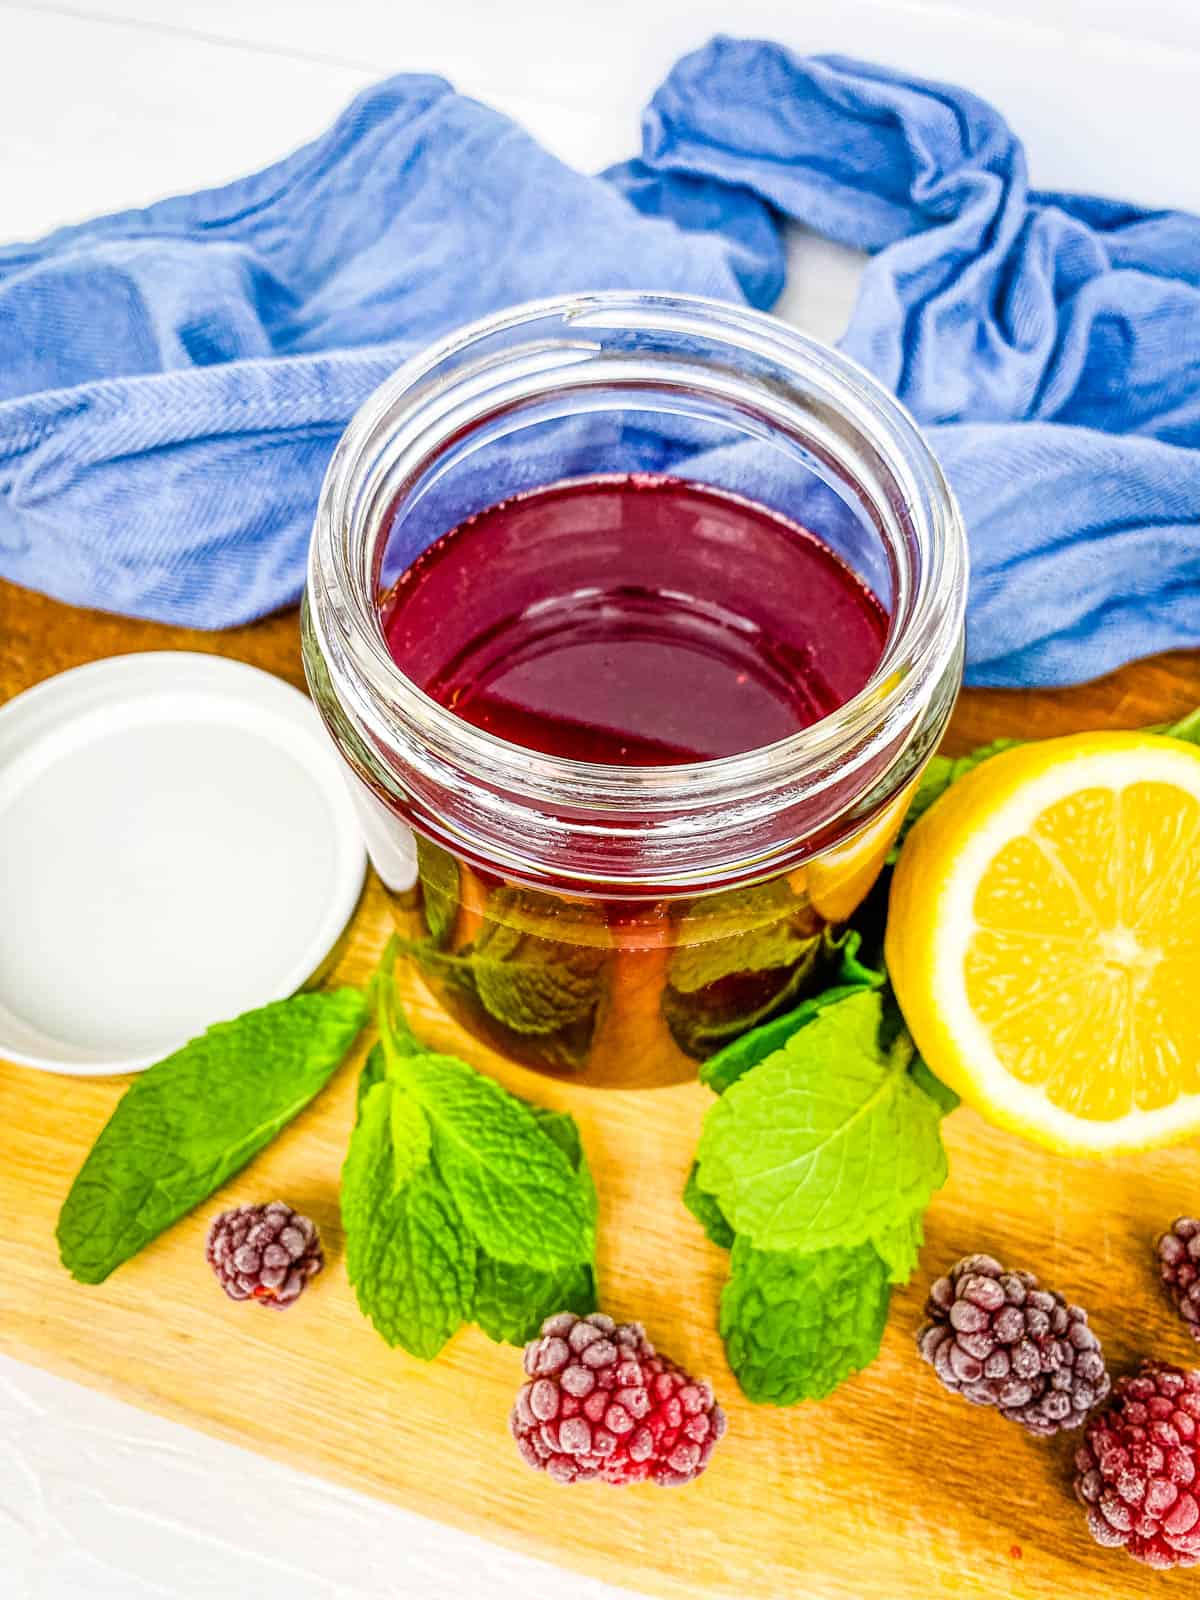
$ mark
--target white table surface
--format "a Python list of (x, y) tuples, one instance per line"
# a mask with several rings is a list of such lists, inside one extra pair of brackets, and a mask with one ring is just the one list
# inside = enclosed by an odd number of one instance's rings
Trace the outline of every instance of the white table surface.
[[(321, 130), (361, 86), (397, 70), (435, 71), (517, 117), (563, 158), (593, 169), (635, 151), (639, 109), (673, 60), (718, 30), (774, 37), (802, 50), (845, 50), (963, 83), (996, 101), (1027, 141), (1033, 182), (1200, 210), (1200, 5), (1194, 0), (606, 0), (92, 0), (63, 4), (0, 0), (0, 239), (34, 238), (55, 225), (228, 179), (272, 160)], [(0, 1356), (0, 1593), (15, 1600), (341, 1600), (440, 1600), (468, 1593), (486, 1600), (547, 1600), (564, 1592), (558, 1570), (279, 1465)], [(784, 311), (817, 334), (836, 338), (852, 302), (857, 261), (849, 253), (798, 238)], [(572, 1576), (571, 1600), (615, 1600), (622, 1591)]]

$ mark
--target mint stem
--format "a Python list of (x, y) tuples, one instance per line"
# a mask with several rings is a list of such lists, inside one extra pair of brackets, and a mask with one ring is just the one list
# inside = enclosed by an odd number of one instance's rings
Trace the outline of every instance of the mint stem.
[(376, 1023), (386, 1059), (389, 1078), (403, 1076), (402, 1062), (404, 1057), (424, 1053), (426, 1048), (412, 1030), (396, 992), (394, 973), (395, 962), (405, 943), (394, 933), (386, 945), (378, 968), (369, 985), (368, 996), (375, 1012)]

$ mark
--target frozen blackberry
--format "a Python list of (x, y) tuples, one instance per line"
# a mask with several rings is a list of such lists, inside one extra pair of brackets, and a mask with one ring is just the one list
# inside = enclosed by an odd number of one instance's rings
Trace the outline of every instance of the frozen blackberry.
[(688, 1483), (702, 1472), (725, 1429), (725, 1417), (707, 1382), (694, 1380), (650, 1345), (640, 1324), (618, 1324), (599, 1312), (583, 1318), (565, 1311), (544, 1321), (540, 1336), (525, 1347), (524, 1366), (527, 1377), (511, 1413), (510, 1426), (524, 1460), (562, 1484), (597, 1479), (617, 1486), (649, 1479), (663, 1487)]
[(323, 1255), (315, 1223), (278, 1201), (263, 1205), (246, 1204), (221, 1213), (214, 1220), (207, 1235), (206, 1256), (227, 1296), (235, 1300), (254, 1299), (275, 1309), (284, 1309), (297, 1299), (308, 1280), (323, 1268)]
[(1158, 1240), (1157, 1247), (1161, 1278), (1170, 1298), (1196, 1340), (1200, 1342), (1200, 1220), (1184, 1217), (1176, 1220), (1169, 1231)]
[(1109, 1394), (1110, 1382), (1098, 1339), (1088, 1325), (1086, 1312), (1052, 1291), (1039, 1287), (1036, 1277), (1026, 1272), (1009, 1272), (988, 1255), (965, 1257), (932, 1285), (925, 1312), (929, 1320), (917, 1337), (920, 1352), (947, 1388), (975, 1404), (993, 1407), (1034, 1434), (1044, 1436), (1082, 1425), (1089, 1411)]
[(1076, 1455), (1075, 1493), (1087, 1509), (1090, 1532), (1105, 1547), (1124, 1547), (1132, 1557), (1158, 1569), (1200, 1564), (1200, 1373), (1157, 1362), (1144, 1362), (1137, 1373), (1117, 1379), (1111, 1406), (1088, 1422), (1084, 1440)]

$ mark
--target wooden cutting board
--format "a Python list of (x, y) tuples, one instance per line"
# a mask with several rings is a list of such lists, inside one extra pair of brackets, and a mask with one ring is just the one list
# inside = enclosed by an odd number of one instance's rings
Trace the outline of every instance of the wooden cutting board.
[[(70, 1181), (125, 1085), (122, 1080), (63, 1079), (0, 1063), (0, 1207), (6, 1244), (0, 1280), (0, 1350), (277, 1458), (614, 1583), (664, 1596), (836, 1600), (927, 1600), (940, 1596), (1059, 1600), (1068, 1592), (1122, 1598), (1190, 1592), (1196, 1574), (1165, 1578), (1092, 1544), (1069, 1490), (1071, 1438), (1042, 1443), (944, 1393), (913, 1351), (928, 1279), (963, 1253), (984, 1249), (1034, 1272), (1088, 1306), (1116, 1370), (1147, 1353), (1186, 1363), (1198, 1353), (1160, 1296), (1150, 1255), (1154, 1233), (1180, 1212), (1200, 1210), (1196, 1148), (1091, 1164), (1050, 1156), (959, 1110), (945, 1125), (952, 1177), (928, 1213), (928, 1240), (915, 1282), (896, 1294), (881, 1359), (824, 1403), (781, 1411), (745, 1403), (727, 1370), (714, 1326), (724, 1260), (683, 1209), (678, 1196), (710, 1096), (697, 1085), (638, 1092), (573, 1089), (503, 1065), (442, 1019), (424, 994), (409, 995), (413, 1025), (439, 1047), (457, 1050), (519, 1091), (576, 1115), (601, 1193), (600, 1272), (605, 1307), (620, 1318), (639, 1318), (668, 1353), (713, 1381), (730, 1414), (730, 1431), (706, 1476), (685, 1490), (558, 1488), (519, 1462), (505, 1420), (520, 1377), (519, 1354), (468, 1330), (429, 1366), (387, 1349), (357, 1311), (343, 1271), (337, 1180), (352, 1119), (354, 1064), (242, 1176), (96, 1289), (75, 1285), (58, 1264), (52, 1229)], [(214, 637), (85, 613), (0, 585), (0, 701), (69, 664), (132, 650), (192, 647), (242, 657), (300, 683), (295, 615)], [(1174, 656), (1136, 665), (1100, 683), (1063, 693), (966, 693), (948, 747), (958, 750), (997, 736), (1130, 726), (1178, 716), (1200, 702), (1200, 655)], [(282, 1196), (318, 1220), (331, 1264), (295, 1309), (282, 1317), (224, 1299), (210, 1276), (201, 1249), (208, 1218), (224, 1204)], [(363, 981), (386, 937), (387, 907), (372, 885), (354, 924), (337, 976)]]

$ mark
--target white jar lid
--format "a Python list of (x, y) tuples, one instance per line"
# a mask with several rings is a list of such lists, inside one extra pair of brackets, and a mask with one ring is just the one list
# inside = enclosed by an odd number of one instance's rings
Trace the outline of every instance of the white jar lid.
[(292, 993), (318, 971), (350, 920), (362, 887), (366, 864), (358, 823), (336, 756), (307, 697), (285, 682), (240, 662), (196, 653), (164, 652), (116, 657), (63, 672), (0, 708), (0, 1057), (48, 1070), (85, 1075), (134, 1072), (160, 1059), (211, 1024)]

